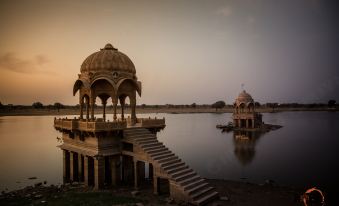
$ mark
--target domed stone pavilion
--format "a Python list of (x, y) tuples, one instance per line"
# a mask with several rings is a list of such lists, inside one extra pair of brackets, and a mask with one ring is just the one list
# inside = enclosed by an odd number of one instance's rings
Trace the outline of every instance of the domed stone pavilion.
[[(165, 119), (150, 118), (136, 118), (136, 94), (141, 95), (141, 82), (137, 80), (135, 66), (128, 57), (110, 44), (106, 44), (104, 48), (88, 56), (81, 65), (80, 73), (73, 87), (73, 95), (79, 93), (80, 116), (74, 119), (60, 118), (54, 120), (54, 127), (62, 133), (62, 144), (58, 146), (63, 150), (63, 179), (65, 183), (75, 181), (84, 183), (84, 185), (98, 189), (106, 188), (110, 186), (132, 185), (137, 189), (146, 184), (153, 184), (154, 194), (168, 193), (175, 201), (182, 201), (197, 205), (203, 205), (218, 197), (218, 193), (208, 183), (157, 139), (156, 133), (165, 127)], [(102, 118), (96, 118), (94, 114), (97, 96), (102, 101)], [(106, 106), (111, 101), (113, 105), (113, 121), (106, 120)], [(125, 101), (128, 96), (130, 101), (131, 111), (131, 117), (126, 119), (124, 115)], [(117, 106), (119, 102), (121, 106), (121, 117), (117, 116)]]
[(262, 124), (262, 116), (261, 114), (256, 112), (255, 109), (255, 103), (251, 95), (244, 90), (238, 95), (238, 96), (235, 101), (234, 105), (233, 120), (233, 125), (238, 128), (248, 128), (246, 129), (255, 128), (259, 128)]
[(79, 91), (80, 119), (83, 119), (83, 114), (84, 106), (86, 109), (86, 119), (94, 119), (94, 110), (97, 96), (100, 99), (103, 106), (103, 119), (105, 122), (106, 116), (106, 108), (107, 100), (111, 99), (114, 111), (112, 119), (117, 120), (117, 106), (120, 101), (121, 108), (121, 119), (124, 120), (125, 99), (128, 97), (130, 99), (131, 111), (131, 120), (132, 124), (136, 124), (136, 116), (135, 112), (136, 104), (136, 93), (141, 94), (141, 82), (137, 80), (135, 66), (128, 56), (119, 51), (110, 44), (107, 44), (103, 49), (88, 56), (84, 61), (81, 66), (79, 77), (76, 81), (73, 88), (73, 96)]

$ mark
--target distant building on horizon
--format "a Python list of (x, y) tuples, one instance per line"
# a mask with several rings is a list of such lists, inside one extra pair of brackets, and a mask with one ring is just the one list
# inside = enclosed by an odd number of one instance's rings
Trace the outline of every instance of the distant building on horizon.
[(233, 125), (237, 128), (251, 129), (260, 128), (262, 124), (262, 114), (259, 113), (255, 111), (255, 103), (251, 95), (244, 90), (238, 95), (234, 103), (234, 111), (232, 116), (233, 120)]

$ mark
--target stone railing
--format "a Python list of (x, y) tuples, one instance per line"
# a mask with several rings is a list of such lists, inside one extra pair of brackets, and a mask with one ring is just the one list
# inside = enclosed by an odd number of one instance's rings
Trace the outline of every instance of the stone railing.
[(131, 119), (129, 118), (123, 120), (119, 119), (109, 122), (111, 121), (104, 121), (101, 119), (92, 120), (76, 119), (59, 118), (59, 119), (55, 118), (54, 121), (54, 126), (56, 129), (67, 130), (72, 130), (70, 131), (76, 130), (92, 132), (101, 131), (105, 131), (120, 130), (124, 129), (128, 126), (141, 127), (164, 127), (165, 125), (165, 118), (161, 119), (153, 118), (148, 117), (150, 118), (137, 118), (136, 124), (132, 125)]
[(165, 118), (161, 119), (153, 118), (155, 119), (147, 118), (141, 118), (137, 120), (140, 122), (142, 127), (160, 126), (165, 126)]
[(80, 120), (74, 119), (56, 119), (55, 117), (54, 122), (54, 126), (57, 128), (69, 130), (73, 130), (77, 128), (78, 126), (78, 121)]
[(89, 121), (77, 119), (66, 119), (68, 118), (62, 119), (56, 119), (55, 117), (54, 122), (54, 126), (56, 129), (71, 130), (77, 130), (94, 132), (97, 131), (104, 131), (119, 130), (123, 129), (127, 127), (127, 122), (125, 121), (119, 120), (111, 122), (107, 121), (97, 121), (89, 120)]
[(137, 118), (135, 123), (133, 126), (131, 118), (128, 116), (127, 120), (126, 118), (127, 124), (128, 126), (132, 126), (149, 127), (155, 126), (153, 127), (164, 127), (165, 125), (165, 118), (160, 119), (154, 118), (148, 117), (150, 118)]

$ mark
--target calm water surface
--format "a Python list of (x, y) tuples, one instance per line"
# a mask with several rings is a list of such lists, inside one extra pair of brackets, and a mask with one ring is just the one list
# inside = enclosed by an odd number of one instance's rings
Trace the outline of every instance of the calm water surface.
[[(167, 125), (165, 129), (158, 134), (158, 138), (169, 148), (202, 176), (210, 178), (240, 180), (246, 178), (246, 181), (261, 183), (270, 178), (280, 184), (287, 185), (329, 187), (339, 183), (337, 175), (339, 171), (338, 167), (339, 129), (339, 113), (321, 112), (285, 112), (264, 114), (263, 120), (267, 123), (283, 125), (283, 128), (259, 136), (255, 136), (246, 141), (236, 139), (233, 133), (223, 133), (215, 128), (216, 124), (226, 123), (231, 120), (231, 114), (153, 114), (149, 116), (165, 117)], [(62, 151), (56, 147), (58, 143), (56, 137), (62, 135), (53, 128), (53, 116), (35, 116), (27, 117), (15, 116), (13, 117), (0, 117), (0, 190), (21, 188), (42, 181), (47, 180), (49, 184), (60, 184), (62, 180)], [(37, 177), (37, 180), (28, 180), (28, 177)], [(150, 115), (138, 115), (141, 117)]]

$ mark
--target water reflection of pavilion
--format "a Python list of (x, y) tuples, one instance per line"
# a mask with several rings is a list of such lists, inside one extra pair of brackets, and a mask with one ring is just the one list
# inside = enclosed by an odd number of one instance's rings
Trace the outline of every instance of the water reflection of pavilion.
[(233, 133), (234, 153), (237, 158), (242, 165), (247, 165), (253, 161), (256, 151), (255, 147), (261, 135), (261, 133), (260, 132), (246, 131), (234, 131)]

